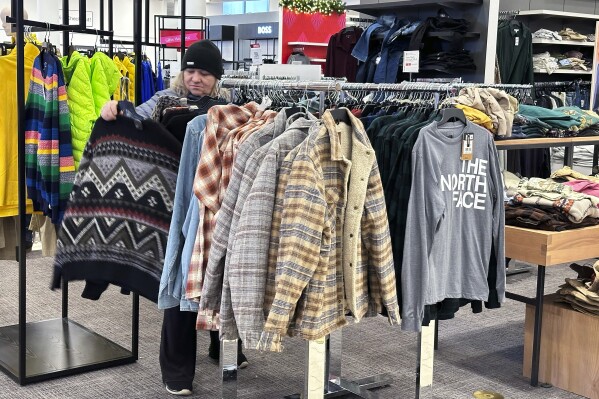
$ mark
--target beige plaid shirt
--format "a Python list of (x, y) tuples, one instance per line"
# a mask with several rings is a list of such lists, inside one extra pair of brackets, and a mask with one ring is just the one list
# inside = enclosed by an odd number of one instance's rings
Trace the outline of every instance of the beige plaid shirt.
[[(270, 260), (276, 259), (274, 298), (268, 298), (273, 293), (267, 290), (266, 306), (270, 305), (267, 321), (258, 348), (263, 350), (282, 351), (281, 340), (292, 322), (302, 338), (311, 340), (318, 339), (347, 324), (346, 311), (350, 311), (356, 320), (380, 312), (384, 303), (392, 325), (399, 324), (399, 311), (396, 294), (396, 284), (386, 209), (380, 176), (374, 153), (360, 121), (347, 111), (352, 126), (337, 125), (328, 111), (323, 116), (323, 125), (317, 135), (312, 135), (298, 147), (297, 154), (290, 153), (284, 162), (293, 159), (289, 175), (282, 175), (277, 186), (277, 198), (283, 192), (283, 205), (276, 204), (271, 236), (279, 243), (269, 249)], [(306, 300), (299, 301), (303, 291)]]

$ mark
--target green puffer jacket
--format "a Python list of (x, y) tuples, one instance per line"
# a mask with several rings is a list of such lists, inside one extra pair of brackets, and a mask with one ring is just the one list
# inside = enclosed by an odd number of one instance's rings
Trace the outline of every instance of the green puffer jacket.
[(96, 52), (91, 59), (91, 80), (93, 100), (95, 105), (95, 110), (96, 118), (100, 117), (101, 110), (105, 103), (109, 101), (112, 95), (120, 84), (121, 75), (119, 70), (112, 59), (102, 52)]
[(63, 57), (61, 60), (67, 85), (67, 92), (70, 115), (72, 137), (73, 155), (76, 171), (78, 169), (84, 148), (91, 134), (94, 122), (97, 118), (95, 110), (94, 100), (92, 96), (91, 69), (90, 60), (76, 51), (68, 57)]

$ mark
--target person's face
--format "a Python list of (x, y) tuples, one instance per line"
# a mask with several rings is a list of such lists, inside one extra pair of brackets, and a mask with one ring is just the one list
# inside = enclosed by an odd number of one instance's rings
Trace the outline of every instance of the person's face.
[(193, 95), (200, 96), (205, 96), (211, 94), (216, 83), (216, 77), (205, 70), (199, 69), (188, 68), (184, 70), (184, 82), (185, 86)]

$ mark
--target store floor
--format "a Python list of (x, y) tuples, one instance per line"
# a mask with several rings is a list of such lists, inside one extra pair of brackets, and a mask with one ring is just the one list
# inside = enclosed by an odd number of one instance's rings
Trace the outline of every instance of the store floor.
[[(498, 392), (511, 399), (572, 399), (581, 397), (555, 388), (532, 388), (522, 374), (523, 338), (525, 305), (509, 299), (502, 308), (473, 315), (469, 309), (462, 310), (454, 320), (441, 322), (439, 341), (440, 347), (435, 356), (433, 390), (422, 394), (421, 398), (470, 399), (474, 391), (483, 389)], [(6, 376), (0, 373), (0, 399), (37, 399), (92, 398), (96, 399), (169, 398), (161, 383), (158, 361), (161, 313), (153, 303), (141, 298), (139, 361), (135, 364), (91, 372), (21, 387)], [(389, 326), (383, 317), (347, 327), (344, 331), (343, 369), (345, 377), (355, 379), (377, 373), (391, 373), (394, 378), (391, 386), (378, 391), (381, 399), (414, 398), (417, 340), (416, 334), (408, 334)], [(239, 372), (238, 397), (246, 399), (272, 399), (300, 391), (303, 385), (304, 342), (298, 339), (286, 339), (284, 352), (276, 354), (245, 351), (250, 363), (248, 368)], [(113, 287), (97, 302), (80, 298), (82, 284), (73, 282), (70, 286), (70, 314), (73, 319), (126, 347), (130, 347), (131, 299)], [(27, 316), (29, 321), (60, 317), (61, 292), (48, 290), (53, 265), (51, 258), (41, 258), (40, 252), (32, 252), (28, 258)], [(208, 334), (200, 331), (197, 368), (193, 398), (219, 398), (219, 369), (208, 358)], [(0, 326), (17, 323), (17, 262), (0, 261)], [(508, 277), (508, 289), (513, 292), (533, 296), (536, 278), (535, 272)], [(573, 272), (563, 266), (548, 268), (546, 278), (546, 292), (554, 292), (566, 276), (574, 276)]]

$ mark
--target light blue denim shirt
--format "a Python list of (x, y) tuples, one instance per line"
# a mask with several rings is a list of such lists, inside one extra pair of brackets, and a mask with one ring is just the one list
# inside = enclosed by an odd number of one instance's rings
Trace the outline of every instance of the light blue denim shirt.
[(207, 117), (206, 115), (200, 115), (188, 123), (182, 151), (176, 186), (174, 205), (165, 255), (165, 261), (162, 273), (158, 298), (158, 309), (165, 309), (180, 306), (182, 310), (197, 311), (198, 303), (184, 299), (185, 286), (187, 278), (188, 269), (199, 222), (199, 209), (197, 200), (193, 192), (193, 183), (202, 147)]

